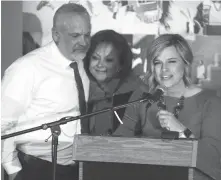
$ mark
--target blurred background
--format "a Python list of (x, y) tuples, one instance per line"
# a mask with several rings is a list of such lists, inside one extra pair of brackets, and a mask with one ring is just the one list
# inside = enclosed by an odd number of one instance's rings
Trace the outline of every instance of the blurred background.
[(156, 1), (144, 0), (124, 1), (114, 0), (108, 1), (76, 0), (71, 1), (67, 0), (61, 1), (51, 0), (49, 1), (2, 1), (2, 62), (1, 75), (3, 75), (4, 70), (16, 59), (32, 50), (44, 45), (52, 40), (51, 33), (52, 23), (52, 19), (55, 12), (62, 4), (74, 2), (81, 4), (87, 9), (91, 16), (92, 22), (92, 34), (103, 29), (112, 29), (120, 33), (124, 34), (130, 45), (134, 54), (133, 69), (138, 76), (143, 77), (147, 69), (146, 64), (146, 52), (153, 39), (164, 33), (178, 33), (184, 36), (189, 42), (192, 47), (194, 55), (194, 60), (192, 74), (192, 80), (196, 83), (205, 88), (211, 88), (220, 91), (221, 87), (221, 70), (220, 66), (221, 56), (221, 1), (206, 0), (190, 1), (164, 1), (160, 0)]

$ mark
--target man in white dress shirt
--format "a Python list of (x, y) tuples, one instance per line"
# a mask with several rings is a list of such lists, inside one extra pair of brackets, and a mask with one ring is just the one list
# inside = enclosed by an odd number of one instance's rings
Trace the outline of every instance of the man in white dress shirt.
[[(87, 101), (89, 88), (89, 81), (83, 67), (82, 59), (84, 58), (90, 44), (90, 36), (91, 28), (90, 17), (85, 8), (80, 5), (72, 3), (62, 5), (56, 12), (53, 21), (52, 36), (54, 41), (47, 45), (31, 52), (15, 61), (6, 71), (2, 83), (2, 115), (1, 119), (2, 127), (2, 133), (7, 134), (37, 126), (50, 122), (58, 120), (63, 117), (80, 115), (80, 109), (78, 101), (79, 95), (73, 69), (69, 65), (73, 62), (77, 62), (80, 74), (83, 84), (83, 89), (85, 93), (85, 98)], [(40, 130), (10, 138), (2, 141), (3, 148), (2, 151), (2, 164), (8, 174), (10, 179), (35, 180), (51, 180), (52, 176), (51, 137), (48, 142), (44, 142), (51, 134), (50, 128), (46, 130)], [(73, 180), (78, 179), (78, 165), (72, 159), (72, 147), (74, 135), (81, 133), (81, 127), (80, 120), (76, 120), (60, 126), (61, 130), (59, 137), (57, 156), (57, 168), (56, 180)]]

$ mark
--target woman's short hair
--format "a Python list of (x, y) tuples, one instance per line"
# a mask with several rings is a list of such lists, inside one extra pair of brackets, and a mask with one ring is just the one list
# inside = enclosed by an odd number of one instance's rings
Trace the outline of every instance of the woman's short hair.
[(148, 68), (147, 75), (147, 82), (150, 88), (149, 90), (150, 92), (154, 91), (158, 84), (155, 79), (153, 71), (154, 67), (153, 63), (156, 58), (160, 55), (165, 48), (170, 47), (175, 47), (182, 60), (183, 60), (185, 64), (184, 75), (183, 79), (186, 86), (189, 86), (191, 83), (191, 65), (193, 61), (193, 54), (191, 48), (188, 43), (181, 35), (175, 34), (165, 34), (161, 35), (153, 41), (150, 47), (147, 52), (147, 62), (148, 60), (147, 67)]
[(132, 68), (132, 61), (133, 57), (131, 49), (128, 42), (127, 41), (122, 35), (112, 30), (102, 30), (93, 35), (91, 39), (91, 44), (89, 49), (84, 60), (84, 64), (85, 70), (89, 77), (93, 79), (93, 75), (92, 75), (89, 70), (90, 60), (92, 55), (96, 49), (99, 44), (104, 43), (112, 44), (115, 49), (117, 50), (119, 59), (120, 69), (118, 76), (118, 77), (123, 78), (125, 77), (131, 72)]

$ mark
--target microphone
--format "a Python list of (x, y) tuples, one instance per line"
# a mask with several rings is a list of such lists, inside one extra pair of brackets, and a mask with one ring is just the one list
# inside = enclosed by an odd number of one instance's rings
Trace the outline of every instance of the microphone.
[(159, 100), (160, 98), (164, 93), (163, 89), (161, 88), (157, 89), (153, 94), (148, 93), (144, 93), (142, 94), (142, 98), (141, 98), (137, 100), (131, 101), (125, 104), (119, 105), (111, 108), (112, 110), (116, 110), (127, 107), (128, 106), (130, 106), (136, 103), (143, 103), (147, 101), (148, 101), (148, 104), (151, 105), (155, 102)]
[(139, 101), (142, 102), (144, 102), (148, 100), (148, 102), (146, 106), (146, 109), (150, 107), (153, 103), (158, 101), (162, 96), (164, 94), (164, 90), (162, 88), (158, 88), (153, 94), (145, 93), (143, 93), (143, 100)]
[(161, 98), (164, 93), (164, 90), (162, 88), (158, 88), (152, 95), (152, 97), (155, 102), (159, 100), (160, 98), (160, 96)]

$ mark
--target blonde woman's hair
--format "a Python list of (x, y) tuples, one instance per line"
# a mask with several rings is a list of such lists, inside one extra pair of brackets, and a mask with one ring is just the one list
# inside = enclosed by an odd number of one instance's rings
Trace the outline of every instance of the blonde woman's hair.
[(151, 92), (155, 91), (155, 90), (158, 85), (157, 81), (155, 79), (153, 71), (154, 69), (154, 65), (153, 63), (155, 59), (159, 57), (159, 56), (165, 48), (170, 47), (175, 47), (175, 48), (182, 59), (184, 61), (185, 65), (183, 80), (186, 86), (189, 86), (191, 83), (191, 65), (193, 61), (193, 54), (191, 48), (188, 43), (181, 35), (175, 34), (163, 34), (165, 35), (161, 35), (153, 41), (150, 47), (147, 52), (147, 62), (148, 60), (147, 66), (148, 70), (147, 71), (146, 80), (148, 84), (150, 89), (148, 90)]

